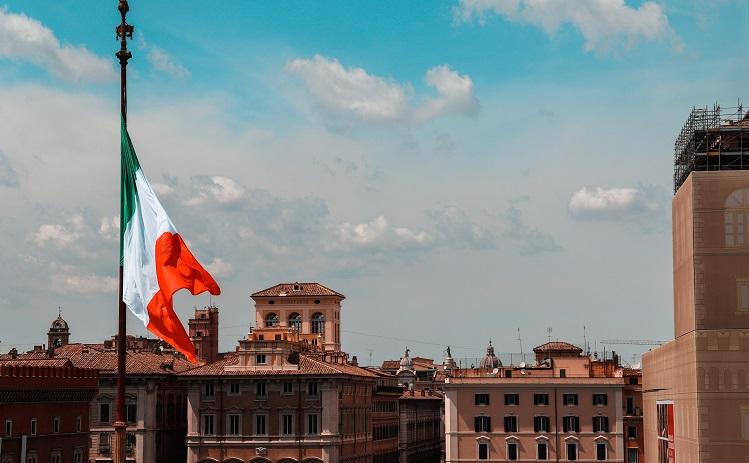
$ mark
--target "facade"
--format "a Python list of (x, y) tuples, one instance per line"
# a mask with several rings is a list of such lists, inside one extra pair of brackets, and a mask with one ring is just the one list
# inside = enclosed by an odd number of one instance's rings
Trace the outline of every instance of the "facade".
[[(626, 386), (625, 369), (620, 366), (618, 357), (600, 360), (584, 354), (580, 348), (564, 342), (550, 342), (533, 349), (538, 359), (534, 365), (502, 366), (490, 345), (478, 369), (451, 369), (445, 383), (445, 417), (446, 461), (609, 461), (618, 462), (641, 461), (628, 459), (627, 448), (640, 445), (625, 438), (626, 397), (633, 397), (632, 407), (637, 401), (638, 389), (632, 385)], [(631, 371), (628, 375), (637, 377), (637, 372)]]
[(644, 423), (646, 461), (656, 463), (749, 462), (749, 308), (749, 170), (749, 119), (740, 107), (734, 112), (723, 112), (717, 107), (712, 110), (693, 110), (675, 145), (675, 193), (672, 205), (674, 308), (674, 340), (643, 355)]
[(404, 390), (398, 383), (398, 379), (391, 375), (375, 371), (377, 376), (372, 403), (372, 443), (373, 463), (397, 463), (401, 460), (399, 444), (399, 437), (402, 430), (401, 416), (402, 410), (399, 406), (399, 400)]
[(400, 432), (400, 458), (399, 463), (435, 463), (444, 461), (443, 448), (444, 439), (443, 416), (443, 396), (439, 393), (423, 389), (419, 391), (410, 390), (404, 391), (399, 400)]
[(0, 463), (60, 463), (65, 462), (82, 463), (90, 460), (88, 451), (90, 402), (97, 393), (98, 383), (98, 372), (93, 369), (74, 368), (68, 360), (43, 358), (22, 360), (15, 358), (0, 360), (0, 422), (2, 429), (0, 436)]
[(210, 363), (219, 359), (219, 313), (218, 308), (214, 306), (210, 306), (203, 309), (195, 309), (194, 317), (188, 321), (188, 331), (190, 339), (193, 343), (198, 361), (202, 363)]

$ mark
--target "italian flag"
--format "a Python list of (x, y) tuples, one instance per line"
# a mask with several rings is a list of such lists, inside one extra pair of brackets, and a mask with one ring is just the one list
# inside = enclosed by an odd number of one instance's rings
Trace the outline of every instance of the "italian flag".
[(204, 269), (192, 254), (161, 205), (140, 166), (130, 138), (123, 121), (121, 128), (121, 187), (120, 256), (123, 274), (123, 300), (131, 312), (144, 322), (147, 329), (185, 355), (191, 362), (196, 363), (195, 351), (183, 325), (175, 313), (173, 307), (173, 294), (180, 289), (187, 289), (194, 295), (207, 291), (214, 295), (220, 294), (220, 289), (213, 277)]

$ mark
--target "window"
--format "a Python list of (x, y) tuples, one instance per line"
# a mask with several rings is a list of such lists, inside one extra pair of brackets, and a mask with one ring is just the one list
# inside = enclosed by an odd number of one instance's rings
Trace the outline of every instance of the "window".
[(475, 401), (475, 405), (489, 405), (490, 403), (489, 394), (485, 393), (476, 393), (474, 397)]
[(475, 416), (475, 432), (491, 432), (491, 418), (487, 416)]
[(265, 320), (265, 326), (268, 327), (273, 327), (278, 326), (279, 322), (279, 318), (277, 314), (273, 313), (270, 313), (266, 315)]
[(634, 399), (631, 397), (627, 397), (626, 400), (626, 414), (629, 415), (634, 415)]
[(278, 334), (274, 335), (274, 340), (279, 341), (283, 340), (282, 339), (282, 335), (281, 334)]
[(504, 431), (507, 432), (518, 432), (517, 416), (505, 416), (504, 419)]
[(540, 460), (547, 460), (548, 458), (548, 450), (546, 442), (538, 442), (537, 445), (537, 459)]
[(627, 451), (627, 463), (638, 463), (638, 459), (639, 455), (638, 448), (628, 448)]
[(256, 384), (256, 395), (258, 399), (263, 399), (267, 398), (267, 394), (266, 383), (264, 382), (259, 382), (257, 383)]
[(110, 434), (108, 433), (103, 433), (99, 434), (99, 453), (104, 453), (109, 452), (110, 448)]
[(566, 378), (566, 369), (560, 369), (560, 377), (562, 378)]
[(504, 395), (504, 397), (505, 405), (514, 406), (519, 405), (519, 394), (515, 393), (508, 393)]
[(597, 393), (593, 394), (593, 405), (596, 406), (603, 406), (607, 405), (607, 394), (603, 393)]
[(50, 463), (61, 463), (61, 454), (58, 452), (60, 451), (54, 451), (50, 456)]
[(567, 433), (574, 432), (579, 432), (579, 416), (564, 416), (563, 419), (563, 432)]
[(256, 415), (255, 418), (255, 434), (258, 435), (265, 435), (267, 434), (266, 423), (267, 419), (266, 415)]
[(203, 415), (202, 425), (203, 423), (202, 432), (203, 435), (214, 435), (214, 415)]
[(109, 423), (110, 421), (110, 403), (106, 402), (99, 404), (99, 422), (102, 423)]
[(299, 332), (303, 331), (302, 330), (302, 317), (299, 313), (294, 313), (289, 316), (289, 321), (288, 323), (290, 328)]
[(737, 310), (741, 312), (749, 312), (749, 280), (737, 280), (736, 284), (737, 286)]
[(73, 463), (82, 463), (83, 459), (83, 450), (80, 448), (76, 448), (74, 449), (73, 458)]
[(550, 418), (547, 416), (534, 416), (534, 432), (538, 433), (541, 432), (550, 432)]
[(229, 435), (240, 435), (241, 433), (240, 422), (241, 424), (241, 415), (237, 414), (229, 414), (228, 417), (228, 425)]
[(563, 394), (563, 404), (569, 406), (573, 406), (578, 405), (578, 395), (575, 393), (567, 393)]
[(607, 444), (604, 442), (597, 442), (596, 445), (596, 460), (601, 461), (603, 461), (607, 459)]
[(36, 453), (32, 453), (28, 455), (27, 459), (27, 463), (38, 463), (38, 458)]
[(203, 395), (204, 399), (213, 399), (215, 396), (215, 388), (213, 383), (205, 383), (203, 389)]
[(32, 418), (30, 422), (30, 434), (32, 435), (36, 435), (37, 433), (37, 420), (36, 418)]
[(10, 419), (6, 419), (5, 424), (5, 436), (7, 437), (11, 437), (12, 435), (12, 420)]
[(608, 417), (604, 416), (594, 416), (593, 419), (593, 432), (598, 432), (609, 433), (609, 422)]
[(534, 396), (534, 405), (548, 405), (549, 403), (549, 395), (546, 393), (535, 393)]
[(634, 376), (630, 376), (632, 377), (629, 377), (629, 384), (632, 385), (637, 385), (638, 383), (638, 377)]
[(281, 435), (289, 435), (293, 434), (293, 415), (285, 414), (282, 417), (282, 422)]
[(240, 393), (240, 384), (238, 383), (231, 383), (230, 386), (229, 394), (234, 395), (239, 395)]
[(136, 448), (136, 435), (133, 433), (127, 433), (126, 436), (126, 449), (127, 451), (131, 451)]
[(316, 414), (310, 414), (308, 415), (307, 416), (307, 434), (314, 435), (318, 434), (319, 433), (318, 428), (318, 415)]
[(725, 243), (726, 247), (741, 247), (749, 245), (749, 211), (746, 210), (749, 205), (749, 189), (741, 189), (733, 192), (725, 201)]
[(293, 383), (289, 382), (284, 382), (283, 385), (283, 389), (282, 389), (284, 394), (289, 394), (293, 393)]
[(259, 365), (263, 365), (267, 363), (267, 361), (266, 354), (257, 354), (256, 357), (256, 364)]
[(567, 460), (572, 461), (576, 461), (577, 459), (577, 444), (573, 442), (569, 442), (566, 444), (567, 456)]
[(318, 395), (318, 383), (312, 382), (307, 384), (308, 390), (307, 392), (308, 396), (315, 397), (319, 396)]
[(512, 376), (512, 370), (508, 369), (509, 370), (505, 370), (505, 377), (507, 378), (511, 378)]
[(54, 417), (53, 420), (53, 433), (57, 434), (58, 433), (60, 432), (60, 417)]
[(76, 432), (82, 432), (82, 418), (81, 416), (77, 416), (76, 419)]
[(513, 461), (518, 459), (518, 446), (517, 442), (508, 442), (507, 445), (507, 459)]
[(136, 423), (137, 419), (137, 404), (133, 403), (128, 403), (130, 404), (126, 404), (126, 410), (125, 408), (126, 416), (126, 422), (129, 423)]
[(488, 458), (489, 450), (488, 443), (479, 443), (478, 446), (478, 459), (481, 460), (487, 460)]
[(628, 426), (627, 429), (627, 438), (630, 439), (636, 439), (637, 437), (637, 428), (634, 426)]
[(318, 312), (313, 315), (312, 320), (312, 333), (319, 334), (324, 334), (325, 330), (325, 318), (323, 314)]

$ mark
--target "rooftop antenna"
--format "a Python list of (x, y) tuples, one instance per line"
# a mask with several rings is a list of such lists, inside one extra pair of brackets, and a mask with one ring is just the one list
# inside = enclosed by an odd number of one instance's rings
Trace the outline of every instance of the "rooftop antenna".
[(58, 317), (61, 317), (61, 306), (58, 306)]
[(589, 355), (589, 350), (587, 342), (586, 330), (586, 326), (584, 324), (583, 328), (584, 338), (584, 346), (586, 353), (586, 355)]
[(369, 366), (373, 366), (372, 360), (373, 358), (373, 351), (372, 349), (368, 349), (369, 365)]
[(517, 339), (519, 343), (520, 350), (522, 361), (525, 362), (525, 359), (523, 347), (522, 340), (520, 332), (520, 328), (518, 327), (517, 329), (518, 337)]

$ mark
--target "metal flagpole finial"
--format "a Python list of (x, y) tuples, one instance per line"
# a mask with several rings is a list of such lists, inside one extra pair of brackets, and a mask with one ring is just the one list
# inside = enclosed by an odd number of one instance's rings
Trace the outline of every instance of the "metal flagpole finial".
[(116, 38), (120, 40), (121, 48), (116, 54), (122, 65), (126, 65), (128, 60), (132, 55), (127, 49), (127, 43), (126, 39), (132, 39), (134, 28), (132, 25), (127, 24), (126, 19), (126, 15), (129, 10), (129, 6), (127, 0), (120, 0), (119, 2), (118, 9), (121, 15), (121, 23), (116, 28)]

